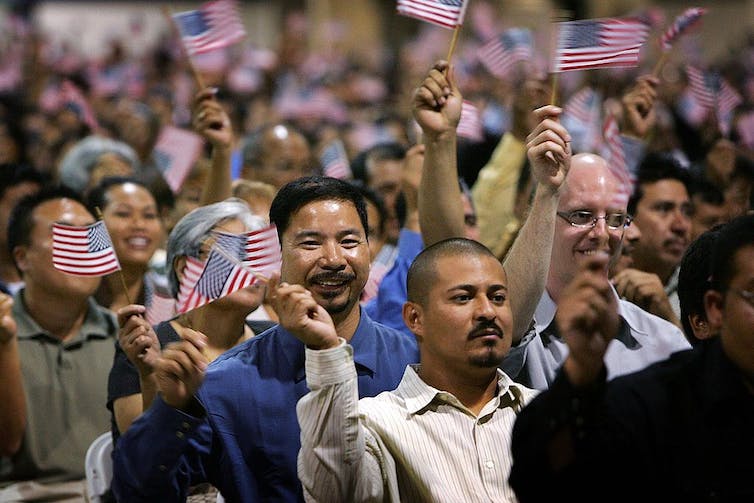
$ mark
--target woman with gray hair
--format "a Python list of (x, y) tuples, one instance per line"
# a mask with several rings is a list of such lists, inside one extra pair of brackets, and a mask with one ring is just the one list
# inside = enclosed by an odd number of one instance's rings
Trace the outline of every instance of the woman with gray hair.
[[(271, 321), (246, 321), (246, 317), (262, 303), (265, 291), (264, 285), (259, 282), (167, 321), (157, 324), (153, 329), (142, 315), (146, 311), (142, 305), (130, 305), (117, 311), (120, 328), (114, 363), (109, 376), (107, 405), (113, 415), (112, 430), (115, 441), (151, 403), (156, 391), (156, 384), (153, 379), (153, 365), (161, 350), (167, 344), (181, 340), (179, 334), (184, 326), (203, 333), (209, 338), (205, 353), (211, 361), (235, 345), (274, 325)], [(253, 214), (247, 205), (239, 199), (231, 198), (220, 202), (198, 208), (185, 215), (170, 232), (167, 248), (168, 284), (172, 298), (176, 300), (188, 257), (203, 259), (209, 253), (208, 239), (216, 232), (238, 234), (260, 229), (267, 225), (264, 219)]]
[(97, 136), (88, 136), (75, 144), (65, 155), (60, 163), (58, 174), (59, 181), (63, 184), (83, 195), (91, 188), (98, 184), (103, 178), (114, 176), (128, 177), (137, 175), (140, 164), (135, 151), (128, 144), (108, 138)]

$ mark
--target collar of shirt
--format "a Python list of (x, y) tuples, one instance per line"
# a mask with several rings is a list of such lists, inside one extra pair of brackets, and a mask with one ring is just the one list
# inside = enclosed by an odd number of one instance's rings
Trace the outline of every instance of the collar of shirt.
[[(359, 324), (353, 336), (348, 343), (352, 346), (356, 368), (359, 373), (365, 371), (373, 376), (377, 368), (377, 355), (375, 343), (377, 339), (374, 323), (361, 308)], [(290, 333), (281, 326), (280, 331), (286, 334), (285, 343), (287, 347), (284, 353), (293, 367), (297, 369), (296, 382), (305, 379), (305, 356), (304, 345)]]
[[(435, 388), (425, 383), (418, 375), (420, 364), (408, 365), (402, 380), (394, 393), (403, 399), (407, 412), (413, 415), (418, 413), (434, 402), (443, 403), (452, 406), (473, 416), (471, 412), (452, 394)], [(480, 418), (503, 406), (515, 406), (521, 399), (521, 392), (512, 390), (517, 386), (502, 370), (497, 369), (497, 375), (498, 383), (496, 396), (490, 403), (486, 404), (479, 416)]]
[[(545, 289), (535, 311), (534, 320), (534, 326), (536, 333), (541, 334), (548, 328), (553, 321), (557, 310), (557, 305)], [(620, 327), (616, 338), (624, 343), (627, 347), (632, 348), (639, 344), (637, 340), (631, 335), (631, 330), (635, 330), (630, 321), (633, 318), (627, 314), (623, 302), (619, 297), (615, 289), (611, 284), (611, 289), (615, 298), (618, 302), (618, 313), (620, 317)]]
[[(93, 297), (89, 297), (86, 317), (77, 335), (63, 344), (66, 347), (81, 343), (89, 339), (102, 339), (111, 337), (117, 333), (117, 326), (113, 315), (94, 301)], [(43, 337), (59, 343), (61, 341), (44, 329), (28, 314), (23, 297), (24, 289), (16, 293), (13, 313), (18, 329), (17, 334), (19, 340)]]
[(669, 296), (678, 290), (678, 284), (680, 268), (679, 264), (674, 270), (672, 274), (664, 287), (665, 294)]

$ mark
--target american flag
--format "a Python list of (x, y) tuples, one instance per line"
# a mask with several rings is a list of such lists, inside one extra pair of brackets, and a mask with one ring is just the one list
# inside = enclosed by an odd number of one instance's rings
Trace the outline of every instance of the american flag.
[(52, 258), (54, 267), (66, 273), (81, 276), (103, 276), (121, 269), (110, 237), (104, 222), (100, 221), (88, 226), (73, 226), (53, 223), (53, 247)]
[(463, 24), (464, 17), (467, 4), (467, 0), (398, 0), (397, 5), (397, 10), (399, 14), (429, 22), (442, 27), (452, 29)]
[(243, 265), (249, 268), (263, 276), (268, 277), (271, 273), (280, 271), (281, 265), (281, 249), (275, 224), (271, 224), (261, 229), (246, 233), (245, 254)]
[(608, 114), (605, 119), (603, 126), (603, 135), (605, 140), (606, 150), (603, 155), (607, 162), (609, 170), (620, 181), (625, 193), (630, 194), (636, 181), (634, 176), (630, 173), (617, 122), (612, 114)]
[(237, 2), (230, 0), (214, 0), (204, 4), (197, 10), (186, 11), (173, 14), (173, 19), (180, 32), (185, 49), (189, 55), (204, 53), (229, 46), (239, 41), (245, 37), (246, 33), (237, 9)]
[(175, 315), (176, 305), (176, 300), (169, 296), (154, 291), (145, 304), (146, 309), (145, 314), (146, 321), (151, 325), (156, 325), (163, 321), (170, 319)]
[(717, 96), (717, 116), (721, 133), (727, 137), (730, 133), (732, 125), (733, 113), (738, 106), (743, 102), (743, 98), (726, 80), (721, 78), (719, 92)]
[(200, 273), (196, 278), (196, 260), (188, 261), (184, 275), (186, 283), (181, 285), (184, 295), (179, 292), (179, 312), (183, 313), (202, 306), (255, 283), (256, 279), (255, 275), (241, 264), (236, 258), (229, 255), (218, 247), (212, 246), (208, 259), (204, 262)]
[(472, 103), (470, 101), (464, 100), (462, 104), (461, 114), (457, 129), (457, 135), (473, 142), (479, 142), (483, 141), (484, 137), (483, 125), (477, 107)]
[(673, 42), (689, 28), (695, 24), (706, 12), (706, 9), (696, 7), (687, 9), (675, 19), (673, 23), (662, 35), (660, 41), (664, 51), (669, 51), (672, 47)]
[(342, 140), (336, 139), (328, 144), (322, 151), (320, 155), (320, 161), (325, 175), (331, 177), (341, 179), (348, 179), (352, 178), (350, 166)]
[(557, 47), (553, 64), (553, 72), (557, 72), (608, 67), (630, 67), (638, 65), (639, 52), (649, 33), (649, 26), (637, 18), (604, 18), (598, 19), (563, 22), (558, 23), (559, 29)]
[(499, 78), (505, 78), (517, 62), (530, 59), (532, 55), (532, 35), (530, 30), (521, 28), (511, 28), (487, 42), (479, 49), (478, 57), (481, 62), (487, 69), (492, 74)]
[(198, 135), (190, 131), (167, 125), (162, 128), (153, 149), (152, 157), (157, 167), (173, 193), (178, 193), (186, 178), (191, 170), (203, 147), (203, 139)]
[(564, 113), (581, 122), (587, 123), (592, 121), (599, 117), (601, 104), (600, 98), (597, 92), (591, 87), (585, 87), (580, 90), (571, 96), (564, 108)]
[(206, 304), (209, 300), (199, 294), (195, 288), (197, 282), (201, 275), (204, 268), (204, 262), (192, 257), (187, 257), (185, 266), (182, 272), (177, 300), (177, 313), (183, 313), (200, 306)]

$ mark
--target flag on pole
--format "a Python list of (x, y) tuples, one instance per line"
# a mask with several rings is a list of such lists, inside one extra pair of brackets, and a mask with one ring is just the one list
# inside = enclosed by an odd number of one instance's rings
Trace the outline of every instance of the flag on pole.
[(153, 150), (152, 156), (157, 167), (173, 193), (178, 193), (186, 178), (190, 172), (203, 147), (204, 141), (200, 136), (190, 131), (167, 125), (162, 128), (159, 134)]
[(156, 325), (163, 321), (171, 319), (175, 314), (176, 302), (173, 298), (154, 291), (145, 304), (146, 309), (145, 314), (146, 321), (151, 325)]
[(192, 257), (187, 257), (180, 281), (177, 302), (177, 313), (183, 313), (207, 303), (208, 299), (205, 298), (198, 293), (195, 288), (197, 282), (204, 268), (204, 262)]
[(724, 137), (728, 137), (731, 131), (734, 112), (737, 107), (743, 102), (743, 98), (725, 79), (720, 78), (720, 89), (717, 98), (717, 116), (720, 130)]
[(53, 223), (53, 245), (52, 260), (55, 268), (69, 274), (81, 276), (103, 276), (121, 269), (110, 237), (104, 222), (100, 221), (88, 226), (73, 226)]
[(473, 142), (479, 142), (483, 141), (484, 137), (483, 125), (477, 107), (472, 103), (470, 101), (464, 100), (462, 104), (461, 114), (457, 128), (457, 135)]
[(229, 46), (239, 41), (245, 37), (246, 33), (238, 11), (237, 1), (232, 0), (214, 0), (204, 4), (197, 10), (186, 11), (173, 14), (173, 18), (180, 33), (186, 52), (190, 55), (200, 54)]
[(343, 143), (340, 139), (336, 139), (327, 145), (322, 151), (320, 155), (320, 161), (325, 176), (341, 179), (348, 179), (352, 178), (350, 166)]
[(398, 14), (422, 20), (445, 28), (454, 29), (458, 26), (462, 25), (468, 0), (398, 0), (397, 5)]
[(246, 233), (245, 254), (243, 265), (249, 268), (263, 276), (268, 277), (271, 273), (280, 271), (281, 267), (281, 250), (276, 227), (273, 223), (264, 228)]
[(532, 57), (532, 35), (530, 30), (521, 28), (511, 28), (487, 42), (479, 50), (478, 56), (480, 61), (491, 74), (499, 78), (505, 78), (517, 62), (527, 60)]
[(600, 97), (596, 91), (591, 87), (587, 86), (572, 95), (564, 107), (564, 113), (581, 122), (587, 123), (594, 120), (599, 117), (600, 113), (601, 102)]
[(638, 65), (640, 49), (649, 35), (649, 25), (637, 18), (603, 18), (599, 19), (572, 21), (557, 23), (559, 27), (556, 50), (553, 65), (553, 72), (559, 72), (608, 67), (632, 67)]
[(686, 69), (690, 93), (699, 105), (706, 109), (712, 109), (715, 105), (715, 97), (719, 83), (717, 74), (710, 72), (706, 72), (694, 66), (688, 65)]
[(682, 35), (686, 30), (692, 26), (706, 13), (706, 9), (693, 7), (686, 10), (675, 19), (673, 23), (662, 35), (660, 40), (663, 51), (669, 51), (676, 39)]
[(603, 156), (606, 160), (610, 171), (618, 179), (628, 195), (632, 193), (634, 185), (636, 181), (629, 170), (625, 152), (623, 146), (617, 121), (612, 114), (608, 114), (605, 119), (603, 126), (603, 134), (605, 142), (606, 150)]
[[(183, 313), (202, 306), (253, 284), (257, 281), (253, 272), (244, 267), (240, 261), (224, 252), (220, 247), (212, 246), (208, 259), (204, 263), (188, 258), (179, 290), (178, 312)], [(202, 269), (197, 273), (198, 266)]]

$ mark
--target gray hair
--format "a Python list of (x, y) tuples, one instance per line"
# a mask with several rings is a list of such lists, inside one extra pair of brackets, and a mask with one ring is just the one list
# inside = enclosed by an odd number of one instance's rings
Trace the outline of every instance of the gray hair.
[(230, 198), (220, 202), (196, 208), (180, 219), (171, 232), (168, 239), (166, 262), (169, 291), (173, 298), (177, 298), (179, 287), (179, 281), (174, 268), (174, 263), (177, 258), (182, 256), (198, 258), (201, 250), (202, 244), (210, 235), (213, 228), (225, 221), (232, 219), (237, 219), (244, 223), (248, 230), (258, 230), (268, 225), (263, 218), (253, 214), (248, 205), (242, 200), (235, 198)]
[(101, 155), (108, 153), (115, 153), (135, 169), (139, 166), (139, 161), (136, 153), (133, 148), (123, 142), (99, 136), (88, 136), (75, 144), (65, 155), (60, 163), (59, 176), (62, 183), (82, 194), (89, 183), (90, 175)]

